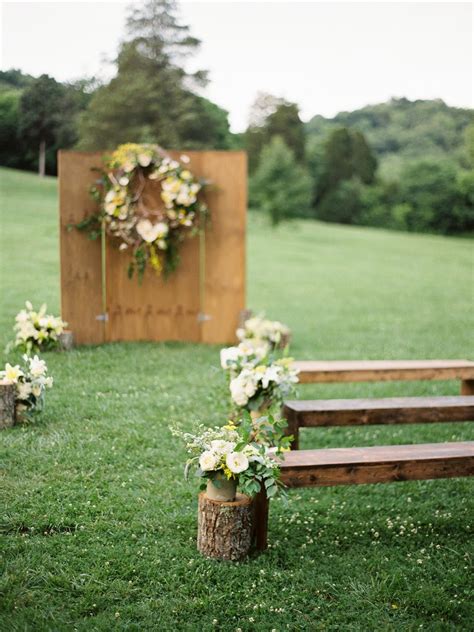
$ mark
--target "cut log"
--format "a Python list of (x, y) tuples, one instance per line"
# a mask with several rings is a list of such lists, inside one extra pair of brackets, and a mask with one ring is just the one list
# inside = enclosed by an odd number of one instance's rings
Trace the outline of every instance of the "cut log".
[(15, 410), (16, 388), (15, 384), (11, 384), (3, 380), (0, 383), (0, 429), (7, 428), (13, 426), (15, 421)]
[(60, 345), (60, 349), (64, 351), (70, 351), (73, 347), (74, 340), (73, 337), (73, 332), (69, 330), (65, 330), (63, 333), (59, 334), (58, 339)]
[(254, 506), (251, 498), (238, 493), (234, 502), (222, 502), (210, 500), (204, 492), (199, 495), (197, 548), (204, 556), (217, 559), (237, 561), (244, 559), (248, 554), (251, 547), (254, 528)]

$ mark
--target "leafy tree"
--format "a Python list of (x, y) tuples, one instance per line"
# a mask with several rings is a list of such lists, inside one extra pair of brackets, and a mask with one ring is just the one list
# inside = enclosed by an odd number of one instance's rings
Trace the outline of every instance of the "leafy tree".
[(43, 75), (31, 82), (21, 95), (19, 113), (19, 119), (18, 130), (29, 159), (34, 162), (33, 154), (38, 153), (38, 169), (39, 175), (44, 176), (46, 172), (46, 154), (48, 147), (51, 158), (55, 162), (55, 151), (61, 128), (64, 114), (63, 110), (65, 90), (63, 86), (47, 75)]
[(192, 92), (192, 88), (206, 84), (206, 73), (202, 71), (187, 73), (183, 67), (183, 60), (195, 52), (199, 45), (199, 40), (191, 36), (188, 27), (180, 23), (177, 16), (176, 3), (170, 0), (150, 0), (132, 9), (127, 21), (128, 39), (122, 44), (117, 60), (117, 73), (110, 83), (100, 88), (93, 97), (86, 113), (82, 116), (80, 126), (80, 148), (91, 149), (109, 149), (123, 142), (156, 142), (166, 147), (184, 147), (193, 148), (216, 147), (225, 148), (231, 141), (226, 112)]
[(248, 154), (250, 174), (254, 172), (257, 167), (263, 147), (269, 143), (274, 136), (280, 136), (292, 151), (297, 161), (303, 164), (305, 159), (305, 136), (304, 125), (299, 116), (299, 109), (297, 104), (288, 102), (283, 99), (264, 93), (260, 93), (253, 105), (250, 113), (249, 126), (245, 134), (245, 146)]
[(21, 166), (20, 158), (22, 156), (18, 150), (18, 139), (17, 135), (19, 120), (19, 111), (20, 97), (21, 93), (17, 90), (6, 90), (0, 92), (0, 164), (11, 167), (17, 167)]
[[(324, 146), (323, 167), (316, 196), (316, 206), (323, 204), (326, 208), (331, 202), (324, 198), (331, 198), (343, 180), (359, 179), (363, 184), (369, 184), (374, 181), (377, 164), (376, 159), (372, 153), (364, 137), (360, 132), (344, 128), (338, 128), (331, 133)], [(319, 209), (318, 216), (325, 215), (327, 211)]]
[(399, 202), (410, 205), (410, 211), (406, 216), (408, 230), (423, 232), (455, 233), (474, 229), (473, 207), (472, 200), (474, 196), (470, 174), (464, 175), (457, 170), (453, 162), (426, 160), (406, 165), (403, 170), (400, 181), (400, 189)]
[(311, 203), (312, 183), (310, 178), (304, 167), (298, 164), (292, 151), (280, 136), (274, 136), (268, 145), (263, 148), (259, 165), (250, 182), (250, 195), (251, 203), (264, 212), (268, 213), (274, 225), (285, 219), (309, 216)]

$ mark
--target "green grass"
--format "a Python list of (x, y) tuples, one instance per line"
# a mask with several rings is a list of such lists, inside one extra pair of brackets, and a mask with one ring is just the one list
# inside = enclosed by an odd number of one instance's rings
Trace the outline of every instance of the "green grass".
[[(473, 483), (467, 479), (292, 491), (288, 506), (276, 500), (270, 509), (270, 550), (239, 565), (203, 560), (196, 551), (196, 487), (182, 480), (183, 449), (171, 438), (167, 424), (176, 421), (189, 428), (197, 419), (213, 425), (225, 419), (227, 396), (224, 378), (218, 367), (218, 348), (181, 344), (130, 343), (77, 349), (67, 354), (48, 353), (47, 360), (55, 380), (44, 415), (34, 424), (1, 432), (1, 539), (0, 630), (134, 630), (258, 630), (472, 630), (472, 557)], [(251, 217), (248, 244), (248, 306), (289, 323), (294, 333), (293, 353), (300, 358), (472, 358), (472, 245), (464, 240), (299, 222), (272, 231), (262, 219)], [(59, 305), (56, 180), (38, 180), (35, 176), (2, 169), (1, 282), (0, 345), (10, 338), (13, 317), (25, 300), (46, 301), (55, 313)], [(474, 439), (470, 424), (335, 429), (302, 432), (303, 447), (364, 445)], [(351, 397), (457, 393), (456, 382), (300, 386), (300, 396)]]

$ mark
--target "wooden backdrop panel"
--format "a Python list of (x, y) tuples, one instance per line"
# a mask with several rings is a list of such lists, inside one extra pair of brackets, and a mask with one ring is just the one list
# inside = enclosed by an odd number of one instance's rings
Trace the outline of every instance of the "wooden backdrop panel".
[[(76, 230), (68, 231), (67, 225), (81, 220), (94, 207), (87, 190), (96, 178), (92, 168), (102, 166), (102, 155), (98, 153), (59, 152), (61, 235), (61, 279), (62, 315), (69, 323), (79, 344), (126, 340), (177, 340), (213, 343), (234, 342), (239, 313), (245, 306), (246, 158), (245, 152), (185, 152), (191, 159), (190, 168), (195, 175), (210, 180), (213, 184), (206, 192), (205, 198), (211, 211), (211, 220), (207, 226), (205, 243), (206, 265), (204, 303), (200, 306), (199, 277), (199, 237), (185, 239), (180, 248), (181, 265), (166, 281), (148, 269), (140, 286), (136, 278), (129, 280), (127, 276), (129, 253), (120, 251), (107, 241), (107, 312), (110, 319), (105, 323), (95, 318), (102, 313), (100, 243), (89, 240), (86, 235)], [(203, 322), (197, 320), (201, 310), (209, 318)], [(182, 152), (172, 151), (171, 156), (178, 157)]]

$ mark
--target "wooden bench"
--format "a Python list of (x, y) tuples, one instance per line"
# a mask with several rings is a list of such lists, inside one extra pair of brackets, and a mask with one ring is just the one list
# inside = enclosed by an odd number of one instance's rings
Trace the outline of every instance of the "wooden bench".
[(282, 414), (288, 420), (288, 433), (293, 435), (292, 449), (296, 450), (299, 446), (299, 428), (305, 427), (351, 426), (358, 425), (432, 423), (445, 422), (474, 421), (474, 396), (441, 396), (439, 397), (415, 397), (371, 399), (345, 399), (288, 401), (284, 403)]
[(299, 378), (301, 384), (314, 383), (361, 382), (386, 381), (430, 380), (461, 380), (461, 395), (474, 395), (474, 362), (462, 360), (383, 360), (381, 361), (296, 361), (295, 365), (300, 371)]
[[(281, 463), (281, 480), (289, 488), (393, 482), (474, 476), (474, 441), (463, 442), (365, 447), (320, 449), (289, 452)], [(256, 529), (255, 538), (257, 551), (267, 548), (268, 502), (263, 493), (257, 496), (255, 502)]]

